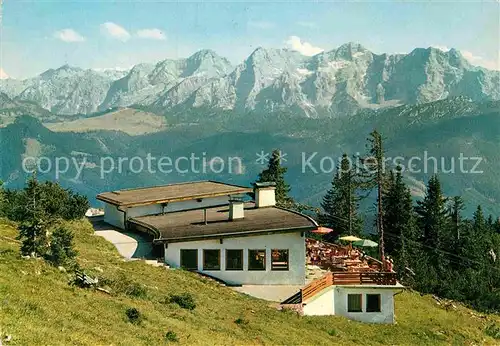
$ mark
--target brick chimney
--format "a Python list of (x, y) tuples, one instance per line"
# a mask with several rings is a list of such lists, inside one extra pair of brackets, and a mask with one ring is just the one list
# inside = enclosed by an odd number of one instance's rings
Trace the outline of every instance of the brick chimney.
[(255, 203), (257, 208), (265, 207), (274, 206), (276, 205), (275, 192), (275, 182), (264, 182), (260, 183), (254, 183), (255, 199)]
[(231, 221), (244, 218), (244, 203), (242, 200), (236, 199), (230, 199), (229, 202), (229, 220)]

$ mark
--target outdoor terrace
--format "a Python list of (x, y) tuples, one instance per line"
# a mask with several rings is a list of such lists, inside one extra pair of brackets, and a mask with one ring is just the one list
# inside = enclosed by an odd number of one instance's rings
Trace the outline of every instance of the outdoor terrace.
[(313, 239), (307, 238), (306, 241), (306, 246), (307, 264), (315, 265), (325, 270), (335, 273), (365, 273), (382, 272), (383, 270), (381, 262), (365, 254), (362, 250), (325, 242), (318, 241)]

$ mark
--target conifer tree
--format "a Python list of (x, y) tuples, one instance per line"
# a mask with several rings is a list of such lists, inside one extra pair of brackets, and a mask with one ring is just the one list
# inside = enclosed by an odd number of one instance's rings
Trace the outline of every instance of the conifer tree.
[(409, 266), (410, 257), (415, 247), (416, 223), (412, 199), (410, 191), (403, 181), (401, 170), (398, 166), (396, 173), (390, 172), (389, 177), (388, 192), (383, 196), (384, 216), (384, 224), (385, 228), (384, 239), (385, 248), (386, 252), (395, 257), (397, 262), (403, 269)]
[(355, 169), (346, 153), (344, 154), (336, 170), (331, 183), (331, 187), (323, 198), (321, 205), (323, 211), (320, 217), (320, 221), (334, 230), (333, 234), (327, 238), (335, 237), (341, 234), (346, 234), (359, 235), (362, 233), (363, 223), (358, 214), (358, 199), (355, 192), (358, 187), (359, 183), (355, 173)]
[(50, 254), (48, 258), (53, 265), (58, 266), (67, 264), (71, 264), (74, 260), (78, 253), (74, 248), (74, 244), (73, 242), (74, 236), (72, 232), (66, 228), (62, 227), (58, 227), (51, 235), (50, 248)]
[(456, 257), (452, 258), (450, 264), (450, 268), (457, 270), (460, 268), (460, 261), (456, 261), (457, 256), (461, 256), (464, 255), (464, 251), (463, 247), (464, 241), (463, 235), (465, 226), (462, 214), (464, 207), (463, 199), (459, 196), (455, 196), (449, 200), (448, 210), (449, 228), (449, 233), (444, 242), (443, 247), (448, 249), (448, 251)]
[(290, 186), (286, 182), (284, 176), (287, 171), (287, 168), (281, 165), (281, 157), (280, 151), (277, 149), (272, 152), (272, 154), (268, 164), (268, 167), (261, 172), (258, 177), (257, 182), (273, 182), (276, 184), (276, 188), (275, 192), (276, 196), (276, 201), (277, 205), (287, 207), (291, 207), (293, 203), (293, 199), (288, 195), (290, 191)]
[(376, 224), (379, 241), (379, 255), (381, 259), (385, 258), (384, 232), (383, 217), (384, 213), (382, 199), (386, 189), (387, 181), (383, 143), (382, 136), (377, 130), (373, 130), (368, 137), (368, 156), (364, 158), (360, 158), (361, 171), (364, 178), (363, 187), (365, 190), (372, 191), (375, 187), (376, 191), (376, 203), (377, 207)]
[(18, 230), (19, 232), (18, 239), (21, 240), (21, 248), (20, 250), (22, 255), (30, 256), (35, 257), (40, 257), (44, 256), (47, 252), (48, 243), (46, 223), (42, 219), (38, 218), (34, 218), (24, 222), (19, 225)]
[(449, 209), (449, 213), (451, 220), (452, 228), (452, 232), (455, 237), (456, 241), (460, 239), (460, 229), (462, 218), (461, 214), (464, 208), (464, 206), (463, 199), (459, 196), (455, 196), (451, 199)]
[(437, 275), (433, 278), (433, 284), (438, 286), (438, 281), (440, 276), (445, 274), (448, 263), (443, 251), (443, 246), (447, 241), (447, 220), (446, 199), (442, 192), (440, 182), (435, 174), (429, 180), (425, 197), (423, 201), (418, 201), (416, 209), (418, 216), (418, 222), (423, 237), (422, 244), (426, 253), (429, 263), (429, 273)]
[(18, 239), (22, 241), (21, 250), (21, 254), (36, 257), (46, 255), (48, 243), (47, 236), (47, 216), (45, 211), (41, 204), (42, 200), (42, 194), (40, 190), (40, 185), (34, 173), (29, 179), (24, 192), (25, 202), (21, 207), (25, 209), (24, 214), (25, 216), (18, 228), (19, 232)]

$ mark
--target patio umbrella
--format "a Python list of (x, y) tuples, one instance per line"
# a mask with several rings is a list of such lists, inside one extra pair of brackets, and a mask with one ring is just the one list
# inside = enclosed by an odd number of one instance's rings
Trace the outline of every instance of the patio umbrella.
[(367, 239), (363, 239), (358, 241), (353, 242), (353, 245), (363, 247), (377, 247), (378, 245), (379, 244), (371, 240)]
[(311, 231), (311, 233), (320, 234), (327, 234), (333, 231), (334, 230), (329, 228), (323, 227), (319, 227), (315, 230)]
[(363, 239), (350, 235), (348, 236), (341, 237), (338, 239), (350, 242), (353, 242), (362, 240)]

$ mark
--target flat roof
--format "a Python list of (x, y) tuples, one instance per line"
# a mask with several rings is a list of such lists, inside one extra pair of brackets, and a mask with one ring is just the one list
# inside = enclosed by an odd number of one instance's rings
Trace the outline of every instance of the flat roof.
[(127, 189), (109, 192), (105, 192), (97, 195), (97, 199), (114, 205), (127, 207), (154, 204), (196, 199), (201, 198), (215, 197), (229, 195), (235, 195), (245, 193), (252, 192), (253, 188), (229, 184), (213, 181), (195, 181), (159, 186), (131, 189)]
[(296, 212), (276, 207), (256, 208), (254, 203), (245, 203), (244, 218), (231, 221), (228, 218), (229, 207), (225, 206), (206, 209), (207, 217), (207, 224), (204, 223), (204, 209), (200, 209), (167, 213), (162, 215), (144, 216), (132, 218), (128, 221), (154, 234), (158, 241), (167, 242), (176, 242), (200, 240), (213, 238), (236, 237), (273, 233), (294, 232), (312, 230), (318, 227), (317, 223), (310, 217)]

